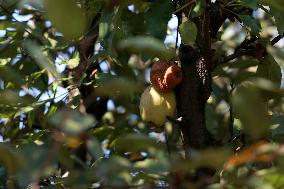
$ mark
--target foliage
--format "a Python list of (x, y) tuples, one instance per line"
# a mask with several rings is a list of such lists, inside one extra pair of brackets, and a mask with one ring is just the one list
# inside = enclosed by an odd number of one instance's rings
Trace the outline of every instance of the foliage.
[[(284, 188), (284, 154), (283, 150), (284, 128), (284, 105), (281, 69), (284, 65), (284, 50), (270, 41), (278, 34), (283, 35), (284, 3), (279, 0), (217, 0), (222, 3), (224, 14), (230, 14), (229, 19), (222, 21), (222, 26), (211, 40), (214, 51), (214, 61), (219, 64), (212, 73), (212, 93), (206, 105), (206, 124), (216, 146), (206, 149), (192, 151), (192, 157), (185, 157), (178, 119), (170, 119), (162, 128), (142, 121), (139, 114), (139, 98), (149, 81), (149, 68), (156, 58), (177, 60), (176, 37), (178, 31), (172, 21), (181, 10), (188, 10), (188, 15), (184, 15), (185, 20), (178, 22), (182, 43), (194, 45), (199, 36), (194, 20), (207, 11), (205, 0), (188, 1), (178, 0), (59, 0), (1, 0), (0, 5), (0, 133), (2, 140), (0, 147), (0, 187), (5, 188), (182, 188), (264, 188)], [(243, 52), (250, 52), (251, 48), (258, 48), (258, 53), (237, 56), (224, 62), (226, 56)], [(242, 40), (258, 37), (255, 41), (246, 45)], [(220, 20), (217, 15), (213, 20)]]

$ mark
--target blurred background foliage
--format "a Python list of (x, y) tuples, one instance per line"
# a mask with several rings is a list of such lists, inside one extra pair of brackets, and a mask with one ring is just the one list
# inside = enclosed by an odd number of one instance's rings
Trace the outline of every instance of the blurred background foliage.
[[(177, 31), (178, 21), (175, 14), (186, 6), (193, 5), (190, 17), (199, 16), (204, 10), (204, 0), (188, 1), (151, 0), (0, 0), (0, 166), (0, 188), (7, 188), (144, 188), (206, 188), (210, 189), (221, 188), (235, 189), (240, 188), (277, 189), (284, 188), (284, 147), (282, 143), (284, 138), (284, 107), (282, 73), (284, 62), (283, 40), (279, 40), (276, 44), (271, 44), (269, 40), (284, 33), (284, 0), (216, 0), (223, 4), (226, 11), (233, 15), (223, 23), (212, 43), (216, 58), (234, 53), (244, 40), (257, 35), (259, 43), (268, 51), (264, 59), (256, 54), (249, 57), (239, 57), (217, 67), (213, 73), (212, 94), (207, 103), (206, 112), (207, 127), (218, 145), (214, 148), (194, 152), (191, 158), (185, 160), (179, 125), (175, 122), (168, 121), (164, 127), (156, 128), (140, 119), (138, 106), (140, 94), (149, 83), (149, 71), (152, 61), (158, 58), (175, 59), (181, 40), (189, 44), (194, 44), (197, 33), (195, 24), (189, 20), (180, 25), (180, 38)], [(89, 35), (95, 39), (93, 51), (84, 57), (84, 41)], [(82, 70), (81, 65), (87, 62), (87, 66)]]

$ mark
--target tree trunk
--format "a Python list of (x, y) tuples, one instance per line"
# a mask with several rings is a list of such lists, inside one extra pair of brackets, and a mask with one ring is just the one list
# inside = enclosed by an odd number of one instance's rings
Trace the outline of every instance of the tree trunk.
[(188, 45), (182, 44), (179, 50), (181, 65), (183, 75), (183, 79), (180, 85), (177, 90), (177, 99), (178, 103), (177, 108), (179, 117), (182, 117), (181, 128), (184, 140), (184, 146), (187, 157), (190, 149), (202, 149), (210, 144), (210, 135), (206, 128), (205, 110), (206, 102), (211, 92), (211, 78), (210, 71), (206, 63), (205, 58), (201, 54), (199, 50)]
[[(177, 98), (178, 104), (177, 106), (178, 116), (182, 117), (181, 128), (184, 141), (184, 147), (187, 158), (190, 154), (188, 152), (192, 149), (202, 149), (210, 145), (212, 141), (211, 136), (206, 127), (206, 120), (205, 115), (206, 103), (211, 93), (211, 59), (212, 55), (211, 50), (210, 21), (210, 9), (206, 8), (203, 14), (198, 17), (193, 18), (192, 20), (196, 25), (198, 30), (194, 47), (186, 44), (181, 44), (179, 51), (179, 59), (180, 59), (183, 76), (183, 80), (177, 90)], [(180, 20), (192, 10), (188, 8), (183, 10), (183, 12), (177, 15)], [(210, 1), (206, 1), (206, 7), (210, 5)]]

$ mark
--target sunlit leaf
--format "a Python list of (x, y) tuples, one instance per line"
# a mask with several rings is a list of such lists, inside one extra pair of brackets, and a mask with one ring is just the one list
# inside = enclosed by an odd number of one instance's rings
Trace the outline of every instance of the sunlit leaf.
[(198, 0), (195, 6), (194, 7), (192, 13), (193, 11), (193, 16), (200, 16), (202, 14), (206, 7), (206, 3), (205, 0)]
[(195, 41), (197, 34), (197, 28), (194, 22), (188, 20), (188, 21), (183, 22), (180, 26), (179, 29), (181, 37), (182, 42), (186, 43), (190, 45), (192, 45)]
[(34, 108), (30, 106), (25, 107), (21, 108), (20, 107), (19, 112), (18, 110), (14, 116), (15, 117), (16, 117), (24, 113), (27, 113), (33, 110)]
[(80, 58), (79, 57), (79, 53), (77, 52), (75, 53), (74, 53), (73, 57), (67, 61), (63, 61), (63, 63), (67, 64), (67, 65), (71, 67), (69, 68), (74, 68), (78, 66), (79, 64)]
[(114, 141), (113, 142), (111, 145), (113, 149), (117, 152), (125, 152), (138, 151), (136, 150), (142, 151), (146, 151), (150, 148), (156, 147), (157, 143), (155, 140), (143, 135), (135, 134), (129, 134), (122, 137), (120, 137)]
[(273, 187), (274, 188), (283, 188), (284, 186), (284, 177), (283, 173), (279, 173), (276, 169), (270, 168), (272, 169), (266, 169), (258, 171), (257, 172), (256, 174), (261, 177), (265, 179), (264, 180), (271, 184)]

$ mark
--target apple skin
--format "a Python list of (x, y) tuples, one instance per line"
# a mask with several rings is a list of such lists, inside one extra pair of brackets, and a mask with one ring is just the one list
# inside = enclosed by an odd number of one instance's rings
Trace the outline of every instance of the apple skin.
[(151, 122), (158, 126), (162, 126), (166, 121), (167, 120), (167, 116), (172, 117), (175, 115), (176, 109), (176, 97), (174, 92), (173, 91), (165, 93), (158, 92), (153, 86), (148, 86), (144, 91), (141, 96), (139, 110), (140, 108), (140, 113), (142, 120), (146, 121)]
[(156, 61), (151, 68), (150, 76), (150, 80), (152, 85), (157, 91), (165, 93), (168, 92), (172, 91), (182, 80), (182, 72), (181, 68), (177, 65), (176, 65), (174, 61), (160, 60), (158, 61)]

